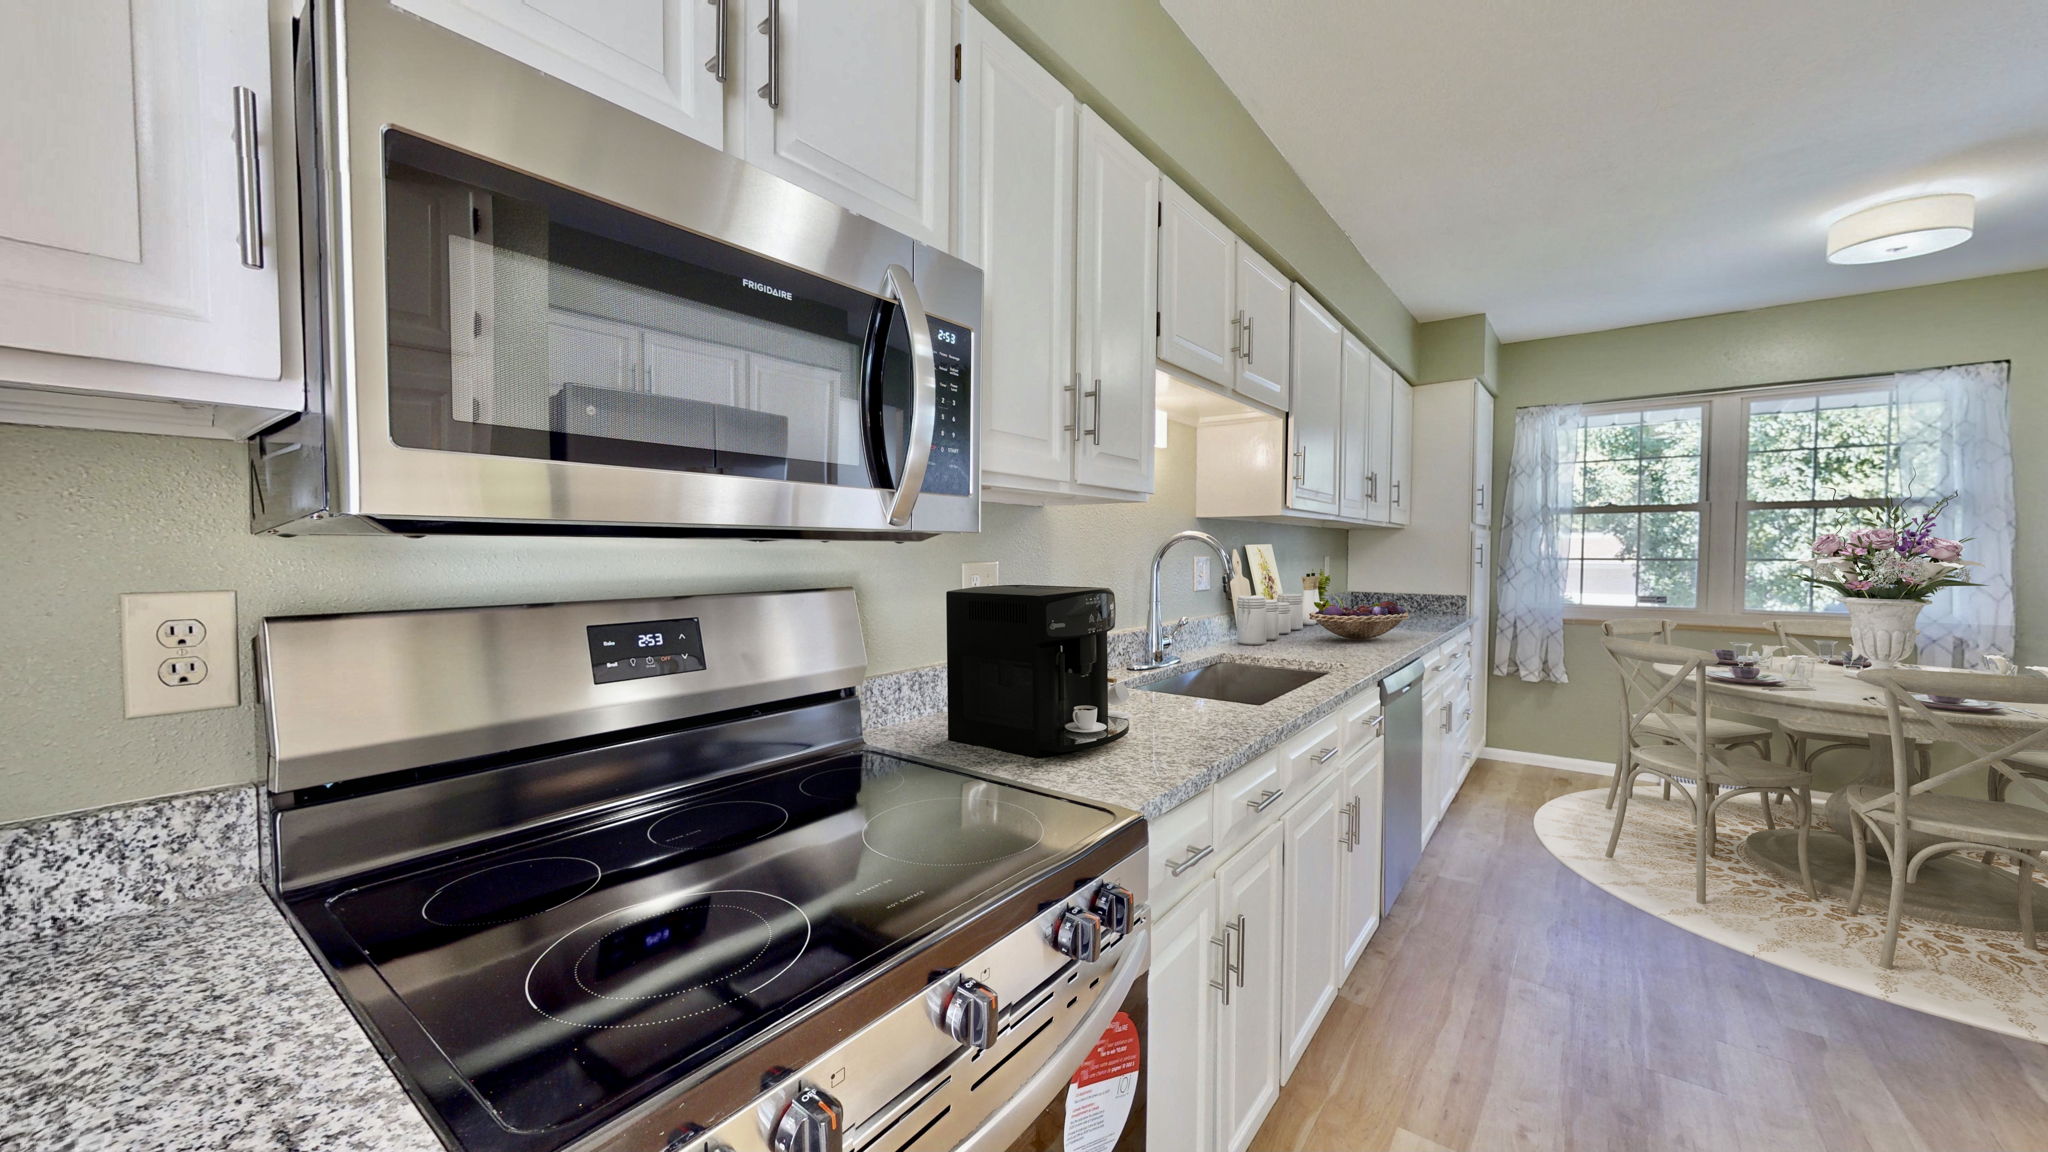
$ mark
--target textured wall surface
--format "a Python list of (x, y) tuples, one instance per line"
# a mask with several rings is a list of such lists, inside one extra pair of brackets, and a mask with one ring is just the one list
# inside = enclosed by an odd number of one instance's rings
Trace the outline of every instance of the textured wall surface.
[[(2048, 270), (1505, 345), (1496, 426), (1496, 484), (1505, 484), (1515, 407), (1574, 401), (1583, 402), (1890, 372), (1966, 362), (2009, 360), (2019, 526), (2015, 557), (2019, 653), (2028, 663), (2048, 662), (2048, 534), (2043, 526), (2044, 491), (2048, 491), (2048, 456), (2037, 449), (2048, 434)], [(1488, 742), (1497, 747), (1606, 760), (1614, 755), (1619, 721), (1614, 712), (1615, 680), (1598, 645), (1597, 625), (1568, 627), (1566, 658), (1571, 685), (1531, 684), (1496, 676), (1490, 693)], [(1686, 632), (1683, 643), (1706, 647), (1712, 634)]]
[[(223, 442), (0, 425), (0, 605), (12, 651), (0, 664), (0, 822), (253, 779), (261, 772), (247, 660), (240, 708), (130, 720), (122, 718), (117, 597), (125, 591), (236, 590), (244, 640), (267, 615), (849, 585), (860, 593), (871, 671), (897, 670), (944, 659), (943, 591), (957, 585), (963, 561), (999, 560), (1005, 582), (1104, 585), (1117, 592), (1122, 624), (1143, 624), (1151, 552), (1174, 531), (1200, 526), (1230, 543), (1271, 542), (1286, 572), (1306, 571), (1331, 560), (1335, 587), (1343, 587), (1347, 546), (1343, 532), (1203, 520), (1193, 517), (1193, 430), (1176, 424), (1169, 450), (1159, 454), (1159, 490), (1150, 503), (1041, 509), (986, 505), (983, 533), (912, 543), (340, 538), (275, 540), (248, 534), (245, 448)], [(1173, 615), (1226, 612), (1225, 592), (1192, 593), (1192, 547), (1170, 556), (1166, 610)]]

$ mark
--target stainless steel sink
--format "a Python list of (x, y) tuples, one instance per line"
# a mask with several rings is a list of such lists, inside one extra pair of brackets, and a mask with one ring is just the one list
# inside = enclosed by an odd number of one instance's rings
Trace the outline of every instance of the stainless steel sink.
[(1140, 690), (1253, 705), (1262, 705), (1286, 693), (1323, 677), (1326, 673), (1225, 660), (1181, 672), (1141, 686)]

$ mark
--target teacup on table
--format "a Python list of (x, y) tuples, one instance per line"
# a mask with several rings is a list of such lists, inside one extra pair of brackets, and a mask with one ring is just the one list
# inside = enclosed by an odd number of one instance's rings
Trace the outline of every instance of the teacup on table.
[(1754, 664), (1736, 664), (1730, 671), (1734, 678), (1744, 680), (1754, 680), (1760, 677), (1760, 668)]

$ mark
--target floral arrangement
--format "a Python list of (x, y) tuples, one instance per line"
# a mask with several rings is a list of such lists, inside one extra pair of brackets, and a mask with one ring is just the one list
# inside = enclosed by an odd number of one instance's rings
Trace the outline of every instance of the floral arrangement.
[(1970, 562), (1962, 560), (1963, 542), (1936, 536), (1935, 522), (1954, 497), (1948, 495), (1917, 515), (1902, 502), (1894, 501), (1863, 511), (1859, 525), (1843, 533), (1826, 533), (1814, 540), (1810, 575), (1800, 577), (1810, 583), (1830, 588), (1847, 598), (1925, 601), (1933, 592), (1949, 587), (1976, 586), (1960, 574)]

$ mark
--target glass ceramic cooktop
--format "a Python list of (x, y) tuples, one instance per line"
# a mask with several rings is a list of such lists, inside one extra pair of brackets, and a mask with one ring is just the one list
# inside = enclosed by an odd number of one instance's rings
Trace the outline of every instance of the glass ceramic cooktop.
[(845, 977), (935, 929), (954, 913), (1015, 879), (1074, 852), (1115, 821), (1107, 811), (867, 751), (709, 790), (661, 807), (342, 892), (326, 901), (336, 920), (498, 1123), (517, 1131), (543, 1131), (598, 1109), (654, 1075), (687, 1075), (750, 1034), (819, 998)]

